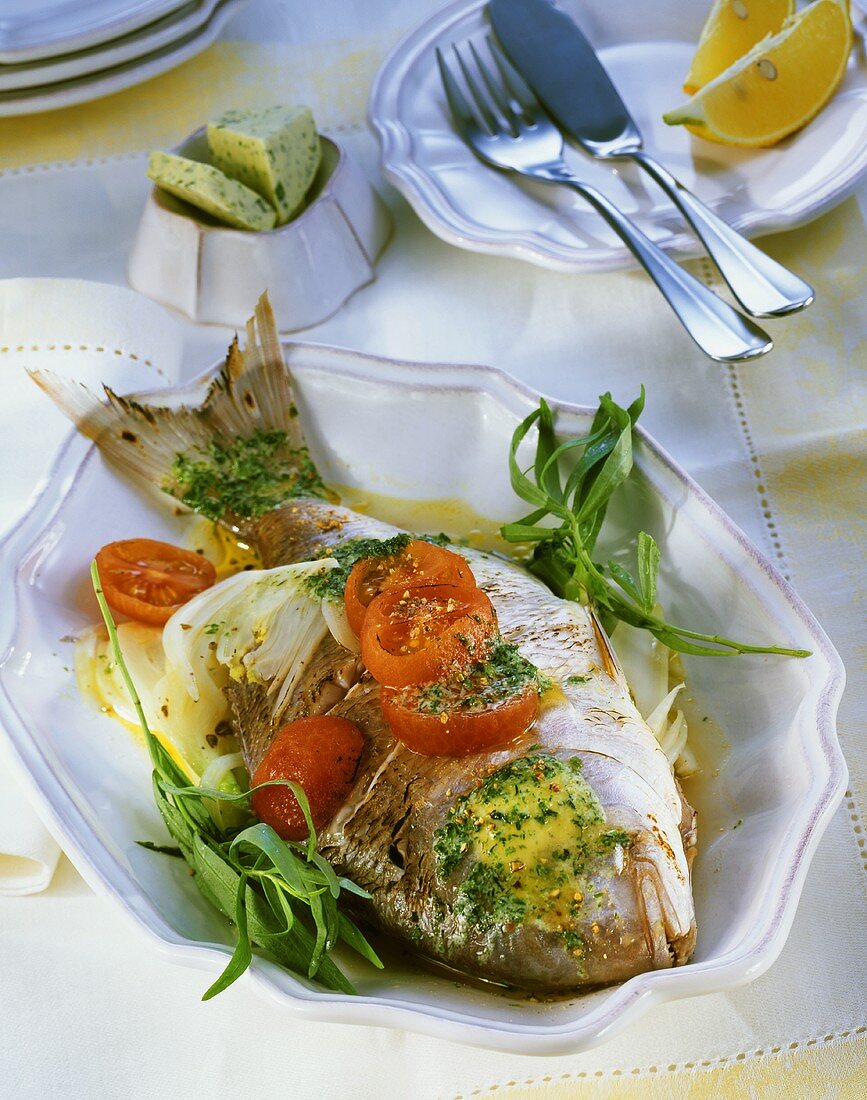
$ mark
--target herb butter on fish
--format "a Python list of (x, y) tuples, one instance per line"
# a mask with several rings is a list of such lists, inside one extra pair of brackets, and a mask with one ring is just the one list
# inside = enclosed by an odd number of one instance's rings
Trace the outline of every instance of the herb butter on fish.
[(266, 230), (274, 227), (276, 219), (275, 211), (261, 196), (240, 182), (229, 178), (217, 168), (181, 156), (154, 151), (149, 157), (148, 176), (160, 188), (210, 214), (220, 221), (235, 228), (254, 230)]
[[(491, 653), (490, 665), (518, 684), (532, 676), (543, 693), (538, 718), (525, 733), (504, 747), (459, 757), (416, 754), (395, 738), (384, 716), (379, 685), (330, 624), (328, 602), (341, 607), (341, 582), (358, 546), (370, 557), (372, 541), (398, 538), (395, 528), (342, 507), (318, 475), (306, 447), (270, 306), (264, 297), (247, 329), (247, 347), (232, 344), (225, 366), (198, 408), (146, 406), (108, 391), (105, 405), (77, 384), (34, 372), (34, 378), (111, 461), (227, 527), (257, 548), (268, 571), (243, 573), (199, 595), (178, 612), (185, 623), (220, 623), (199, 654), (180, 661), (198, 696), (206, 673), (219, 679), (229, 722), (251, 775), (288, 722), (322, 713), (356, 724), (365, 742), (347, 798), (316, 834), (319, 853), (369, 895), (351, 900), (358, 915), (427, 958), (469, 975), (543, 993), (571, 992), (687, 962), (697, 936), (689, 870), (696, 843), (694, 815), (661, 748), (633, 702), (621, 668), (591, 607), (558, 597), (517, 562), (468, 548), (458, 548), (496, 613), (505, 651)], [(305, 593), (293, 586), (273, 587), (306, 561), (311, 574)], [(179, 622), (174, 634), (181, 651), (195, 632)], [(246, 608), (222, 624), (228, 596)]]
[(253, 189), (266, 199), (277, 211), (277, 224), (282, 225), (291, 219), (301, 206), (318, 169), (320, 158), (320, 142), (309, 108), (276, 106), (265, 110), (230, 110), (208, 124), (207, 137), (213, 161), (226, 174)]

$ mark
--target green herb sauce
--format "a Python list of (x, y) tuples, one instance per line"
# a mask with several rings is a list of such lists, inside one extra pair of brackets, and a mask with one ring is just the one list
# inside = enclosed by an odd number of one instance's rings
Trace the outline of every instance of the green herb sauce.
[(583, 954), (582, 925), (599, 904), (598, 874), (605, 872), (613, 847), (629, 848), (632, 838), (624, 831), (608, 827), (602, 807), (581, 772), (580, 758), (562, 760), (546, 753), (535, 753), (510, 763), (488, 777), (476, 790), (462, 797), (449, 812), (447, 822), (435, 833), (434, 848), (439, 872), (446, 877), (467, 864), (469, 870), (457, 889), (456, 909), (473, 929), (484, 932), (495, 926), (533, 922), (562, 935), (566, 950), (579, 959)]
[(463, 713), (482, 712), (519, 695), (532, 688), (541, 694), (552, 686), (550, 680), (518, 651), (518, 647), (498, 636), (486, 660), (474, 662), (460, 679), (433, 682), (405, 689), (397, 695), (396, 702), (426, 714), (437, 715), (459, 710)]
[(327, 498), (327, 491), (306, 447), (292, 448), (288, 446), (288, 434), (282, 431), (266, 431), (258, 429), (251, 436), (224, 443), (213, 441), (208, 448), (178, 453), (163, 488), (193, 510), (215, 521), (226, 517), (257, 518), (291, 498), (306, 497)]
[(310, 576), (306, 582), (311, 593), (319, 598), (337, 602), (343, 599), (347, 580), (354, 565), (362, 559), (386, 557), (398, 553), (407, 547), (412, 540), (409, 534), (400, 534), (387, 540), (373, 539), (350, 539), (325, 551), (325, 556), (334, 558), (339, 563), (337, 567), (324, 573)]

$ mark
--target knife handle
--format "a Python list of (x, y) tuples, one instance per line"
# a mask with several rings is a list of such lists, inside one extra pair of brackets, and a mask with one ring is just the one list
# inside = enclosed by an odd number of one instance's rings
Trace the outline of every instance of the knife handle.
[(684, 216), (702, 242), (737, 300), (748, 313), (758, 317), (779, 317), (799, 311), (810, 304), (814, 297), (813, 288), (799, 277), (764, 253), (725, 222), (685, 187), (665, 168), (641, 149), (626, 154), (647, 171), (666, 192)]
[(574, 176), (563, 162), (524, 172), (530, 177), (568, 186), (577, 192), (597, 210), (633, 253), (666, 299), (691, 337), (710, 358), (723, 362), (751, 359), (768, 352), (773, 346), (768, 334), (721, 299), (682, 268), (652, 242), (612, 203), (601, 193)]

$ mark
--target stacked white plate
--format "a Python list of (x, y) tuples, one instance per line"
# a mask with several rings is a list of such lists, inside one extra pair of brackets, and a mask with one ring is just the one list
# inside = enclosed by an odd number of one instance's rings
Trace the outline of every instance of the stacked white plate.
[(23, 115), (64, 107), (104, 96), (147, 80), (182, 63), (212, 43), (230, 17), (250, 0), (68, 0), (4, 0), (0, 8), (0, 116)]

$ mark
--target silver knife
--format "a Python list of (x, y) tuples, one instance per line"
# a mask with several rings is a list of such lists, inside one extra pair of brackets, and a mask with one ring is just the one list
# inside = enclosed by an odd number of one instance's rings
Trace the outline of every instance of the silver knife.
[(716, 215), (643, 149), (640, 131), (595, 52), (573, 20), (547, 0), (489, 0), (488, 14), (497, 38), (512, 63), (530, 85), (564, 133), (598, 159), (627, 158), (636, 162), (664, 189), (697, 234), (740, 304), (752, 315), (760, 317), (783, 316), (807, 307), (815, 295), (809, 284), (765, 254)]

